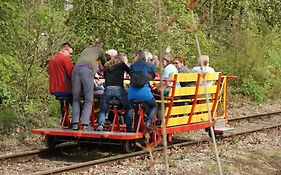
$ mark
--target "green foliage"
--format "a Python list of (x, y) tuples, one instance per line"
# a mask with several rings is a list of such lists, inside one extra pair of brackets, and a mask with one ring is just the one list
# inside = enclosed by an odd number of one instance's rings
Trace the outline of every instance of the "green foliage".
[(17, 77), (16, 74), (17, 70), (19, 67), (19, 66), (13, 58), (5, 55), (1, 55), (0, 53), (0, 108), (13, 106), (14, 103), (15, 105), (16, 99), (16, 93), (14, 92), (17, 92), (16, 88), (12, 82), (15, 77)]
[(0, 108), (0, 133), (6, 133), (10, 131), (11, 129), (15, 128), (18, 122), (18, 119), (17, 115), (12, 108), (4, 108), (6, 109)]
[(14, 101), (11, 100), (11, 92), (9, 92), (6, 86), (2, 85), (0, 87), (0, 107), (11, 107)]
[(51, 54), (58, 49), (58, 45), (67, 40), (68, 40), (67, 31), (68, 33), (67, 27), (65, 23), (67, 19), (67, 13), (63, 10), (57, 10), (58, 7), (54, 8), (54, 1), (37, 2), (37, 1), (28, 2), (15, 0), (17, 1), (7, 1), (3, 3), (0, 3), (0, 28), (2, 35), (0, 35), (0, 50), (2, 54), (0, 57), (0, 90), (0, 98), (5, 100), (4, 106), (6, 111), (6, 106), (12, 106), (18, 115), (18, 123), (22, 126), (28, 128), (43, 122), (42, 119), (48, 115), (48, 78), (46, 70), (46, 64)]
[(240, 93), (246, 96), (248, 96), (252, 97), (252, 100), (260, 102), (265, 100), (266, 99), (267, 89), (268, 88), (259, 85), (259, 83), (254, 80), (250, 78), (251, 79), (244, 79), (244, 81), (240, 86)]
[[(18, 125), (23, 127), (42, 126), (56, 126), (60, 119), (59, 104), (48, 92), (48, 77), (46, 69), (48, 60), (62, 42), (69, 41), (74, 47), (74, 60), (76, 60), (83, 48), (92, 44), (95, 39), (99, 38), (104, 45), (105, 50), (112, 48), (128, 54), (131, 61), (133, 50), (138, 48), (147, 49), (156, 54), (168, 46), (172, 47), (173, 54), (185, 57), (189, 67), (196, 66), (198, 56), (194, 34), (189, 28), (192, 23), (191, 11), (185, 7), (186, 0), (176, 0), (162, 1), (162, 23), (159, 25), (157, 1), (140, 0), (136, 1), (122, 0), (98, 1), (86, 0), (82, 1), (72, 0), (74, 7), (71, 11), (64, 10), (64, 1), (58, 0), (32, 1), (20, 0), (8, 0), (0, 2), (0, 104), (0, 127), (14, 127)], [(202, 54), (211, 55), (211, 66), (227, 75), (237, 75), (238, 79), (232, 81), (231, 91), (251, 98), (257, 101), (262, 101), (268, 98), (281, 98), (280, 84), (281, 80), (281, 37), (280, 30), (281, 6), (279, 0), (236, 0), (212, 1), (199, 1), (194, 11), (194, 15), (198, 29), (197, 33)], [(162, 31), (162, 48), (159, 48), (159, 26), (165, 26)]]

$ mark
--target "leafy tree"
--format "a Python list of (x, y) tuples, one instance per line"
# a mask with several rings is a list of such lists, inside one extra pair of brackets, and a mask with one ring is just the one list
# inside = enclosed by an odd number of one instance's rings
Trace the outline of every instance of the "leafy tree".
[(67, 15), (65, 11), (58, 11), (54, 9), (51, 3), (40, 1), (17, 1), (6, 1), (0, 4), (0, 30), (2, 34), (0, 37), (0, 50), (3, 55), (0, 66), (4, 67), (3, 72), (5, 78), (1, 78), (1, 82), (5, 84), (6, 89), (14, 99), (10, 101), (16, 101), (16, 109), (21, 115), (23, 120), (30, 120), (25, 116), (36, 116), (40, 119), (44, 114), (44, 108), (47, 108), (46, 104), (46, 100), (48, 100), (47, 92), (48, 84), (48, 79), (46, 69), (46, 64), (52, 52), (58, 48), (58, 45), (67, 39), (66, 35), (68, 31), (65, 23)]

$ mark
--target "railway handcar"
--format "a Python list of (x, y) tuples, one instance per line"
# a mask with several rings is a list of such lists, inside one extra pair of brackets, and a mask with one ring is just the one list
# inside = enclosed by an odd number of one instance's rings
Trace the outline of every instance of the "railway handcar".
[[(231, 78), (235, 78), (235, 76), (224, 76), (219, 72), (214, 72), (205, 74), (195, 73), (181, 73), (173, 75), (169, 81), (172, 82), (168, 95), (164, 97), (164, 114), (165, 120), (161, 123), (165, 125), (168, 141), (172, 141), (173, 134), (183, 132), (194, 130), (204, 129), (208, 130), (211, 124), (216, 134), (223, 134), (223, 132), (230, 129), (227, 125), (228, 119), (227, 107), (228, 99), (228, 80)], [(145, 114), (141, 106), (141, 102), (132, 102), (139, 106), (139, 111), (140, 116), (136, 124), (135, 132), (125, 132), (126, 127), (120, 118), (123, 110), (118, 108), (119, 102), (115, 100), (110, 102), (114, 116), (113, 121), (105, 126), (106, 130), (104, 131), (94, 131), (96, 130), (85, 131), (81, 130), (75, 131), (70, 128), (70, 114), (67, 112), (64, 117), (64, 121), (60, 128), (47, 128), (33, 129), (32, 132), (44, 136), (46, 145), (50, 148), (54, 148), (57, 144), (68, 141), (75, 141), (120, 143), (123, 145), (124, 151), (129, 152), (134, 150), (136, 141), (143, 139), (147, 133), (144, 126)], [(149, 132), (150, 136), (150, 142), (155, 146), (160, 144), (163, 131), (161, 125), (156, 125), (156, 121), (151, 132)], [(96, 128), (96, 117), (97, 107), (96, 103), (93, 107), (92, 113), (90, 121), (93, 128)], [(189, 86), (181, 87), (176, 87), (176, 82), (185, 83)], [(212, 82), (207, 86), (203, 86), (204, 82)], [(157, 83), (157, 81), (153, 81), (152, 83)], [(69, 111), (66, 107), (65, 110)], [(68, 125), (62, 125), (66, 123)]]

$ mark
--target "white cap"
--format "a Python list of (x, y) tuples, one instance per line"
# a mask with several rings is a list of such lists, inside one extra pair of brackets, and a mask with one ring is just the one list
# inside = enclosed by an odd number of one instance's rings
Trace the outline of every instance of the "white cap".
[(106, 51), (105, 54), (107, 54), (112, 57), (116, 56), (118, 53), (115, 49), (110, 49)]

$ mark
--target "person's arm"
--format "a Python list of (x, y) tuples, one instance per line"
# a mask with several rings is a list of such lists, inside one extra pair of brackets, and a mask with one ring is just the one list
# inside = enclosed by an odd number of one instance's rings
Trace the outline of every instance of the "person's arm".
[(148, 72), (147, 78), (150, 80), (154, 80), (154, 79), (156, 76), (155, 71), (155, 67), (153, 66), (151, 66)]
[(163, 74), (162, 75), (162, 79), (166, 79), (169, 78), (169, 72), (167, 68), (167, 66), (164, 70)]
[(68, 77), (71, 79), (73, 67), (74, 66), (73, 63), (70, 58), (65, 58), (64, 61), (64, 67), (66, 71)]
[(99, 56), (99, 58), (103, 66), (104, 66), (104, 65), (106, 62), (106, 57), (103, 51), (101, 49), (100, 53), (101, 52)]

